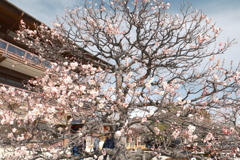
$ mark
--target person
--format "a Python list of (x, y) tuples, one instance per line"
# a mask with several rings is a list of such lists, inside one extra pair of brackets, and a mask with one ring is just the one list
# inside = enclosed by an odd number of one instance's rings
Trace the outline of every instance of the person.
[[(99, 143), (100, 141), (98, 137), (97, 136), (94, 140), (94, 143), (93, 148), (95, 156), (98, 157), (95, 155), (98, 155), (99, 149)], [(96, 160), (98, 159), (94, 157), (94, 160)]]
[(98, 152), (99, 148), (99, 141), (100, 141), (98, 137), (96, 137), (94, 141), (94, 145), (93, 148), (94, 152)]
[[(85, 150), (86, 146), (86, 141), (84, 137), (81, 137), (79, 140), (78, 145), (73, 147), (72, 150), (72, 154), (75, 155), (82, 155), (82, 152)], [(78, 133), (81, 131), (79, 128)], [(84, 159), (79, 159), (82, 160)]]
[[(103, 145), (103, 149), (107, 148), (110, 149), (114, 149), (114, 140), (112, 134), (108, 134), (107, 139), (105, 141)], [(106, 155), (108, 154), (104, 155), (104, 159), (102, 160), (106, 160), (108, 155)], [(109, 159), (112, 160), (113, 158), (113, 156), (111, 155), (109, 155)]]

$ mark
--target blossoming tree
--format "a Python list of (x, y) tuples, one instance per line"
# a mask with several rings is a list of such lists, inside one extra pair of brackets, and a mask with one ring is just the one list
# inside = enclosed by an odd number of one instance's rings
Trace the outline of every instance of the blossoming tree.
[[(114, 156), (116, 160), (136, 158), (144, 159), (145, 155), (143, 151), (139, 150), (133, 153), (126, 148), (126, 135), (131, 136), (134, 128), (139, 127), (145, 128), (139, 134), (155, 137), (160, 142), (159, 146), (152, 148), (153, 152), (146, 156), (158, 158), (162, 154), (174, 157), (188, 157), (192, 155), (182, 153), (190, 148), (193, 153), (198, 149), (198, 143), (202, 142), (206, 143), (209, 150), (219, 147), (217, 137), (226, 135), (220, 126), (214, 126), (210, 116), (217, 112), (211, 112), (217, 108), (225, 108), (226, 104), (239, 106), (239, 68), (230, 64), (228, 68), (224, 68), (224, 60), (219, 59), (215, 60), (215, 56), (222, 54), (235, 42), (229, 40), (224, 42), (217, 40), (218, 35), (222, 32), (222, 28), (217, 28), (210, 18), (203, 14), (201, 10), (196, 11), (187, 3), (181, 5), (179, 14), (172, 15), (169, 11), (170, 4), (159, 0), (113, 0), (108, 3), (104, 1), (98, 2), (86, 1), (84, 8), (76, 8), (72, 10), (67, 10), (64, 18), (56, 20), (51, 29), (43, 25), (38, 26), (34, 31), (28, 29), (24, 22), (21, 23), (22, 30), (18, 31), (18, 40), (25, 44), (37, 54), (44, 58), (54, 62), (51, 69), (47, 70), (44, 76), (29, 81), (28, 87), (29, 91), (20, 91), (14, 88), (1, 87), (0, 95), (2, 107), (0, 112), (2, 125), (7, 125), (12, 129), (3, 142), (12, 146), (12, 154), (6, 154), (5, 158), (26, 158), (33, 159), (37, 157), (48, 159), (53, 159), (71, 157), (69, 149), (78, 144), (82, 137), (98, 132), (99, 135), (104, 133), (104, 126), (110, 126), (110, 132), (114, 134), (115, 149), (106, 151)], [(79, 134), (71, 135), (69, 125), (73, 119), (83, 121), (83, 127)], [(110, 66), (101, 68), (101, 62), (93, 61), (87, 55), (85, 50), (109, 62)], [(92, 156), (96, 153), (84, 151), (80, 157)], [(173, 140), (179, 140), (178, 145), (172, 146)], [(59, 128), (55, 126), (60, 123), (66, 127)], [(68, 143), (62, 146), (62, 141), (68, 139)], [(82, 64), (80, 60), (89, 62), (89, 64)], [(159, 125), (167, 125), (163, 130)]]

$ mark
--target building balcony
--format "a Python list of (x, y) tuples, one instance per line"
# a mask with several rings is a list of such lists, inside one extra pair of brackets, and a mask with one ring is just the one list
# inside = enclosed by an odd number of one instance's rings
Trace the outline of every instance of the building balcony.
[(49, 61), (44, 60), (40, 60), (40, 58), (36, 55), (32, 53), (18, 47), (12, 44), (1, 39), (0, 40), (0, 66), (13, 70), (20, 73), (25, 74), (32, 77), (41, 76), (45, 73), (44, 72), (46, 69), (51, 67), (51, 65)]

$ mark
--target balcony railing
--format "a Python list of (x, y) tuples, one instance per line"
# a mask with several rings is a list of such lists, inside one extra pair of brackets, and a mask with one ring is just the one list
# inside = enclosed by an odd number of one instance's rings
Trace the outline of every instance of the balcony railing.
[(14, 89), (22, 92), (25, 92), (29, 94), (37, 94), (34, 92), (30, 91), (26, 89), (21, 88), (14, 86), (9, 85), (2, 83), (0, 83), (0, 87), (4, 87), (8, 89), (9, 88), (11, 87), (16, 88)]
[(29, 52), (14, 45), (1, 39), (0, 40), (0, 51), (3, 51), (5, 57), (9, 57), (9, 54), (12, 54), (22, 58), (32, 63), (33, 64), (39, 65), (44, 67), (51, 68), (51, 63), (49, 61), (45, 60), (40, 60), (39, 57), (30, 52)]

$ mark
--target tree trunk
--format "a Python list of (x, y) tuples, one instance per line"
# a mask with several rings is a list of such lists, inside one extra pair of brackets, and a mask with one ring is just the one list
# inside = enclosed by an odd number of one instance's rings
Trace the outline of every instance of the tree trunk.
[(115, 147), (114, 159), (117, 160), (128, 160), (127, 156), (126, 152), (127, 154), (127, 150), (125, 146), (126, 142), (126, 138), (124, 134), (123, 134), (120, 136), (115, 135), (114, 137)]

